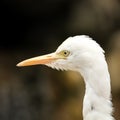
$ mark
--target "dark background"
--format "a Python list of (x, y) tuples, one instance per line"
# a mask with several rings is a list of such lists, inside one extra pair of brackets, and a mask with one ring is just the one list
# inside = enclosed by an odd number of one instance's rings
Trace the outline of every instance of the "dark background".
[(46, 0), (42, 1), (34, 0), (1, 0), (0, 5), (0, 27), (1, 31), (0, 40), (0, 120), (78, 120), (82, 119), (82, 103), (84, 92), (84, 83), (81, 77), (75, 73), (71, 72), (60, 72), (51, 69), (44, 66), (37, 66), (21, 68), (17, 68), (16, 64), (22, 60), (28, 58), (52, 52), (67, 38), (70, 36), (79, 35), (85, 34), (90, 36), (98, 42), (105, 50), (111, 76), (112, 86), (113, 103), (115, 108), (114, 116), (118, 120), (120, 119), (120, 77), (119, 78), (120, 72), (120, 4), (119, 0), (76, 0)]

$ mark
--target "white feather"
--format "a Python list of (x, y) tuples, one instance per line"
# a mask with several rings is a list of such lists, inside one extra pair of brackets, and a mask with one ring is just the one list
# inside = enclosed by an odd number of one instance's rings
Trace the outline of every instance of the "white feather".
[(89, 37), (84, 35), (79, 36), (71, 37), (70, 37), (61, 44), (56, 51), (56, 54), (63, 50), (65, 50), (70, 51), (70, 55), (65, 59), (56, 60), (56, 61), (46, 65), (49, 66), (58, 70), (71, 70), (76, 71), (81, 73), (84, 79), (86, 86), (86, 90), (83, 105), (83, 116), (84, 120), (114, 120), (114, 118), (112, 116), (112, 112), (111, 93), (110, 78), (108, 70), (108, 68), (103, 52), (104, 54), (104, 50), (100, 47), (101, 46)]

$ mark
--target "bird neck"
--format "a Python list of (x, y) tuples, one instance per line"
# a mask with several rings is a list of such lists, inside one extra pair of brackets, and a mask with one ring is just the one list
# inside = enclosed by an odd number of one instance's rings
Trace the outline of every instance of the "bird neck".
[(86, 90), (85, 93), (83, 105), (83, 116), (84, 120), (113, 120), (112, 113), (111, 93), (110, 79), (107, 64), (105, 60), (104, 60), (98, 64), (95, 65), (95, 64), (88, 68), (84, 69), (83, 69), (80, 71), (84, 79), (85, 83)]

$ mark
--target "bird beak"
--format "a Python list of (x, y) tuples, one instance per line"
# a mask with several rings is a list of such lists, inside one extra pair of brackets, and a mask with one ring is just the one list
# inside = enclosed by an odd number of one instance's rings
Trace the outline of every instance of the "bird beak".
[(58, 59), (60, 59), (60, 56), (55, 53), (51, 53), (51, 54), (44, 55), (32, 58), (25, 60), (17, 64), (18, 67), (27, 66), (36, 65), (41, 64), (46, 65), (44, 64), (48, 64)]

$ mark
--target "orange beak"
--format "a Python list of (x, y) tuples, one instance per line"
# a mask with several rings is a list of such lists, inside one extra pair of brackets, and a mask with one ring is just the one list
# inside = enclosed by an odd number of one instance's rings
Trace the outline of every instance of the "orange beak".
[(42, 64), (47, 64), (52, 62), (58, 59), (60, 59), (60, 56), (59, 56), (54, 53), (49, 54), (45, 55), (32, 58), (25, 60), (17, 64), (18, 67), (27, 66), (35, 65)]

